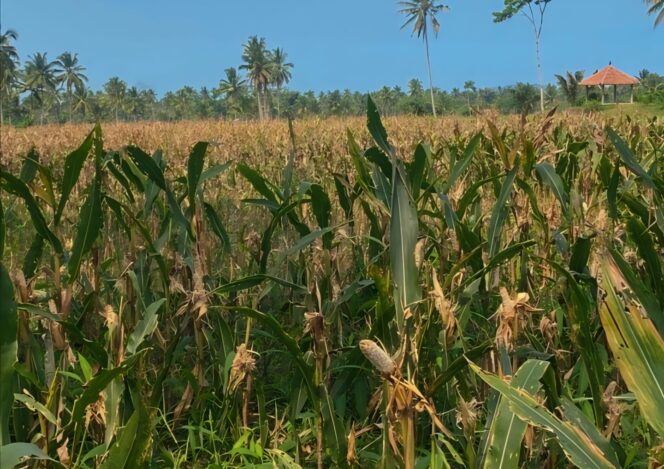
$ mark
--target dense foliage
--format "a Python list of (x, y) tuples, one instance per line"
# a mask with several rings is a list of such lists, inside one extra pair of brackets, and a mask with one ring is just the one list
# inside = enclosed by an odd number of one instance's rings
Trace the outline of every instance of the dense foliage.
[(23, 457), (50, 458), (49, 467), (544, 467), (640, 467), (663, 462), (664, 408), (664, 284), (661, 258), (664, 253), (664, 125), (656, 119), (623, 119), (600, 123), (582, 116), (457, 122), (444, 133), (420, 134), (391, 119), (386, 130), (372, 101), (368, 102), (367, 134), (349, 133), (332, 154), (312, 133), (303, 144), (297, 122), (280, 131), (290, 138), (276, 151), (272, 140), (253, 141), (254, 150), (223, 160), (212, 143), (196, 143), (184, 159), (156, 149), (151, 155), (135, 145), (109, 147), (98, 125), (67, 156), (29, 151), (22, 158), (9, 160), (0, 174), (0, 441), (0, 467), (11, 467)]
[[(246, 119), (289, 116), (298, 117), (362, 116), (364, 112), (367, 94), (347, 89), (316, 93), (312, 91), (295, 91), (287, 88), (294, 67), (281, 47), (269, 50), (264, 38), (251, 37), (243, 47), (242, 62), (239, 68), (229, 67), (216, 87), (195, 89), (189, 85), (159, 97), (155, 91), (131, 86), (119, 77), (111, 77), (98, 91), (87, 88), (86, 68), (78, 61), (77, 54), (65, 52), (52, 61), (45, 52), (32, 55), (21, 67), (19, 55), (13, 44), (18, 34), (9, 29), (0, 36), (0, 121), (19, 126), (50, 123), (116, 121), (171, 121), (205, 119)], [(419, 79), (411, 79), (406, 88), (385, 86), (371, 94), (383, 115), (430, 115), (435, 107), (443, 115), (471, 115), (480, 110), (494, 109), (502, 113), (528, 113), (536, 110), (540, 95), (536, 86), (524, 83), (494, 88), (479, 88), (471, 80), (449, 91), (424, 87)], [(587, 101), (584, 93), (576, 92), (570, 100), (569, 87), (558, 79), (559, 86), (549, 84), (544, 87), (544, 102), (547, 107), (587, 106), (597, 111), (599, 96), (594, 90)], [(637, 89), (636, 101), (664, 108), (664, 77), (644, 70), (639, 73), (644, 85)], [(581, 77), (583, 72), (576, 72), (574, 76)]]

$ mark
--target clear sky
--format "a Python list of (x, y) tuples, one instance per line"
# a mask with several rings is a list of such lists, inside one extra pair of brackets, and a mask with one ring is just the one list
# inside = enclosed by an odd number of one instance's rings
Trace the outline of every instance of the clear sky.
[[(384, 85), (405, 87), (410, 78), (420, 78), (426, 85), (426, 68), (423, 43), (400, 28), (404, 19), (397, 11), (396, 1), (387, 0), (67, 0), (0, 0), (0, 27), (15, 29), (19, 34), (17, 45), (22, 60), (36, 52), (46, 52), (51, 60), (64, 51), (78, 52), (81, 63), (86, 66), (91, 88), (97, 89), (111, 76), (117, 75), (133, 86), (154, 88), (159, 94), (187, 85), (215, 87), (227, 67), (240, 65), (242, 45), (251, 34), (265, 37), (269, 48), (283, 47), (295, 66), (290, 88), (301, 90), (347, 89), (362, 91), (374, 90)], [(641, 0), (553, 0), (549, 6), (543, 34), (542, 54), (546, 81), (553, 81), (555, 73), (584, 69), (588, 75), (612, 61), (614, 65), (634, 75), (642, 68), (664, 74), (664, 25), (653, 29), (654, 18), (646, 15), (646, 7)], [(532, 30), (526, 18), (516, 17), (506, 23), (493, 24), (491, 12), (502, 6), (502, 0), (449, 0), (450, 11), (440, 14), (441, 34), (431, 45), (434, 85), (443, 89), (462, 88), (465, 80), (474, 80), (479, 87), (513, 84), (518, 81), (536, 82), (535, 56)]]

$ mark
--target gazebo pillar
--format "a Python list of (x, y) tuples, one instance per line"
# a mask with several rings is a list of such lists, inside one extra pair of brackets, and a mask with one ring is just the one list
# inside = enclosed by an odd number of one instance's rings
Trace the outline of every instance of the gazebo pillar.
[(614, 84), (613, 87), (613, 97), (614, 103), (617, 103), (617, 85)]
[(605, 92), (604, 85), (601, 85), (602, 102), (603, 106), (605, 103)]
[(630, 104), (633, 104), (634, 102), (634, 85), (630, 85)]

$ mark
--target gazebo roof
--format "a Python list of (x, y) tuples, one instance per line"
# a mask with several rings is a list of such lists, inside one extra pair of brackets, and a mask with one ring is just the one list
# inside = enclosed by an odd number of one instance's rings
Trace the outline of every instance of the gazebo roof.
[(638, 79), (619, 70), (611, 65), (608, 66), (580, 82), (580, 84), (584, 86), (607, 85), (635, 85), (641, 83)]

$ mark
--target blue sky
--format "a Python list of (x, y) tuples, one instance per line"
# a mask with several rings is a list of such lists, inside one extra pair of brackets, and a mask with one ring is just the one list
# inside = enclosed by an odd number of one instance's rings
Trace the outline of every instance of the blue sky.
[[(20, 34), (17, 46), (22, 59), (36, 52), (47, 52), (51, 60), (64, 50), (78, 52), (81, 63), (86, 66), (91, 88), (97, 89), (111, 76), (118, 75), (131, 85), (154, 88), (159, 94), (187, 85), (215, 87), (226, 67), (240, 65), (242, 45), (250, 35), (265, 36), (269, 47), (283, 47), (295, 65), (290, 88), (301, 90), (346, 89), (368, 91), (387, 85), (405, 87), (409, 79), (416, 77), (426, 82), (426, 68), (423, 43), (400, 28), (404, 19), (397, 11), (395, 0), (188, 0), (0, 0), (1, 29), (13, 28)], [(646, 16), (646, 7), (641, 0), (552, 0), (544, 26), (542, 50), (545, 78), (553, 82), (553, 75), (568, 70), (583, 70), (590, 73), (610, 62), (633, 75), (643, 68), (664, 74), (664, 26), (653, 29), (654, 18)], [(493, 24), (491, 12), (502, 6), (502, 0), (448, 0), (450, 10), (440, 16), (442, 27), (439, 37), (431, 45), (434, 85), (443, 89), (462, 88), (465, 80), (474, 80), (479, 87), (507, 85), (520, 81), (536, 82), (535, 56), (532, 29), (524, 18), (516, 17), (506, 23)]]

